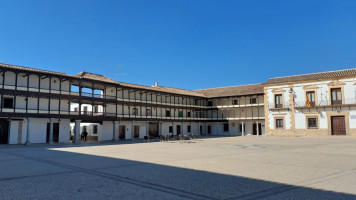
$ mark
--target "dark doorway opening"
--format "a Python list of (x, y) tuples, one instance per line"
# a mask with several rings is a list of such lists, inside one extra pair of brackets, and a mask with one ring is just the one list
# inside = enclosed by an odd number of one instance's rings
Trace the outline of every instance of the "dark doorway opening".
[(0, 144), (8, 144), (9, 134), (9, 121), (4, 119), (0, 119)]
[(208, 135), (212, 134), (211, 133), (211, 126), (209, 124), (208, 129)]
[(203, 127), (204, 126), (200, 125), (200, 135), (204, 134), (203, 133)]
[(158, 123), (154, 122), (149, 122), (149, 136), (154, 137), (158, 137)]
[(119, 139), (126, 139), (126, 138), (125, 134), (126, 136), (125, 132), (126, 134), (125, 128), (126, 130), (126, 126), (120, 125), (119, 128)]
[(181, 126), (179, 125), (176, 126), (177, 130), (177, 135), (180, 135), (181, 133)]
[(140, 126), (136, 125), (134, 127), (134, 138), (139, 138)]
[[(53, 123), (53, 142), (59, 142), (59, 123)], [(46, 139), (46, 142), (49, 143), (49, 139), (50, 127), (50, 123), (47, 123)]]

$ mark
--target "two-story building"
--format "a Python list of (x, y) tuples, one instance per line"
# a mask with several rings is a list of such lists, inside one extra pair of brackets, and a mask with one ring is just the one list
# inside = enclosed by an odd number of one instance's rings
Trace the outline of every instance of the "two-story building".
[(356, 135), (356, 69), (343, 70), (292, 76), (273, 78), (269, 79), (264, 85), (265, 101), (265, 107), (266, 127), (267, 135), (287, 135), (292, 136), (303, 135)]

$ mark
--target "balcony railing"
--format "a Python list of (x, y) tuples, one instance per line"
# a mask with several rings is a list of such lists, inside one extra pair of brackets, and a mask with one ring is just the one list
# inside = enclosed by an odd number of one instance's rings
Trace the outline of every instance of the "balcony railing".
[[(356, 106), (356, 98), (350, 98), (352, 99), (334, 100), (323, 100), (315, 102), (310, 102), (310, 107), (316, 107), (333, 106)], [(309, 107), (306, 102), (307, 101), (304, 101), (300, 102), (295, 102), (295, 107), (298, 108), (307, 108)]]
[(268, 104), (268, 108), (271, 109), (286, 109), (290, 108), (290, 103), (288, 102), (283, 102), (285, 103), (275, 104)]

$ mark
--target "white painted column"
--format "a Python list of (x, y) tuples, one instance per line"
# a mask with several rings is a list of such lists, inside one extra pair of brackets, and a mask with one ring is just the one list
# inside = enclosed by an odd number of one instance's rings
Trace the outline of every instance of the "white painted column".
[(242, 122), (242, 136), (244, 136), (244, 122)]
[(25, 144), (28, 145), (30, 144), (30, 119), (28, 116), (27, 121), (27, 129), (26, 140)]
[[(200, 122), (198, 122), (198, 135), (200, 135), (201, 134), (200, 129)], [(202, 135), (203, 135), (203, 134), (202, 133)]]
[(256, 125), (257, 129), (256, 127), (257, 131), (257, 134), (255, 135), (259, 135), (259, 130), (258, 121), (256, 121)]
[(74, 135), (72, 143), (80, 143), (80, 124), (81, 120), (75, 120), (74, 133)]
[(148, 121), (146, 121), (146, 135), (148, 138)]
[(119, 122), (117, 121), (113, 121), (113, 141), (118, 141), (118, 126)]
[(53, 144), (53, 120), (54, 119), (50, 118), (49, 129), (49, 144)]
[(132, 120), (132, 124), (131, 133), (131, 140), (135, 139), (134, 138), (134, 120)]

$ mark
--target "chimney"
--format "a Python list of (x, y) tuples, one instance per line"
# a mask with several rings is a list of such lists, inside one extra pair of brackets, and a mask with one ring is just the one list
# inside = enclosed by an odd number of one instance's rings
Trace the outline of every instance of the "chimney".
[(154, 82), (156, 83), (152, 86), (154, 87), (158, 87), (158, 82)]

